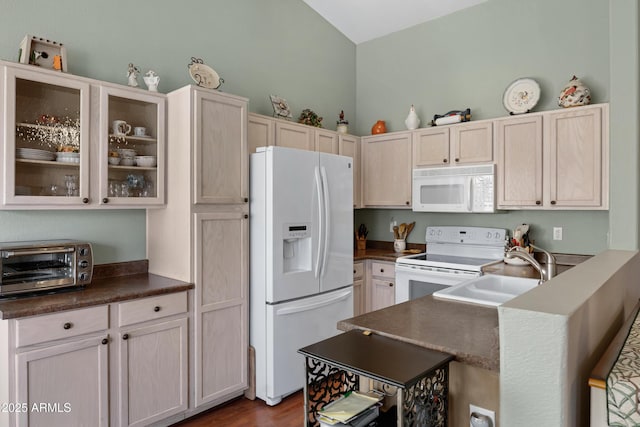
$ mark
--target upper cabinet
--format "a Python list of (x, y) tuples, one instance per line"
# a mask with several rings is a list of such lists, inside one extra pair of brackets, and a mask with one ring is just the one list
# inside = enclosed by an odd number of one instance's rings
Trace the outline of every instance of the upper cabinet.
[(338, 136), (339, 154), (354, 159), (353, 164), (353, 198), (354, 208), (361, 208), (362, 206), (361, 190), (362, 186), (361, 171), (360, 159), (361, 141), (360, 137), (345, 134), (341, 134)]
[(164, 204), (165, 95), (97, 81), (25, 65), (1, 63), (0, 74), (5, 74), (1, 92), (5, 107), (0, 125), (4, 139), (2, 202), (4, 208), (51, 208), (140, 207), (150, 207)]
[(502, 209), (608, 209), (608, 104), (599, 104), (496, 120), (497, 206)]
[(258, 147), (275, 146), (274, 140), (275, 136), (275, 120), (268, 117), (253, 113), (249, 113), (248, 116), (247, 137), (248, 149), (249, 154), (254, 153)]
[(315, 151), (315, 143), (314, 128), (309, 126), (281, 120), (276, 120), (275, 127), (275, 145), (279, 146), (299, 149), (311, 151)]
[(362, 167), (362, 207), (411, 208), (412, 138), (412, 132), (408, 131), (362, 137), (361, 141)]
[(437, 166), (458, 165), (476, 163), (485, 163), (493, 161), (493, 137), (491, 121), (480, 121), (446, 126), (439, 126), (417, 130), (413, 133), (412, 146), (413, 168)]

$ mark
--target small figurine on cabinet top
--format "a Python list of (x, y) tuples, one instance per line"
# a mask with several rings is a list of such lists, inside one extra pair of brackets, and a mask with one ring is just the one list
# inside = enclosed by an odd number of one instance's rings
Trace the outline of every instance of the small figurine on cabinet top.
[(339, 119), (337, 122), (337, 132), (343, 134), (349, 133), (348, 132), (348, 126), (349, 122), (344, 117), (344, 112), (342, 109), (339, 115)]
[(591, 103), (591, 98), (590, 89), (578, 78), (574, 75), (567, 85), (562, 90), (558, 99), (558, 105), (565, 108), (583, 105), (587, 105)]
[(129, 63), (128, 68), (128, 85), (134, 87), (138, 87), (139, 85), (137, 79), (137, 78), (140, 73), (140, 69), (132, 64), (134, 63)]
[(316, 127), (322, 127), (322, 123), (323, 117), (318, 116), (316, 113), (309, 109), (304, 109), (301, 114), (298, 120), (299, 123)]
[(156, 92), (158, 91), (157, 87), (158, 87), (160, 77), (152, 70), (149, 70), (145, 75), (143, 79), (148, 88), (149, 91)]
[(471, 112), (469, 107), (465, 110), (456, 110), (450, 111), (442, 115), (436, 114), (431, 122), (432, 127), (433, 126), (450, 124), (469, 121), (471, 120)]

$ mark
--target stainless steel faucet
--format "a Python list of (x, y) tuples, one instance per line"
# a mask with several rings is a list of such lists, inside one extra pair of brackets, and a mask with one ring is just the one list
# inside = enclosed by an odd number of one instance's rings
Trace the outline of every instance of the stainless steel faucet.
[(516, 247), (509, 249), (506, 254), (506, 258), (519, 258), (525, 260), (535, 268), (540, 273), (540, 283), (548, 280), (552, 278), (556, 275), (556, 259), (551, 253), (539, 247), (530, 244), (531, 247), (545, 254), (546, 258), (546, 262), (543, 267), (533, 256), (528, 253), (516, 250)]

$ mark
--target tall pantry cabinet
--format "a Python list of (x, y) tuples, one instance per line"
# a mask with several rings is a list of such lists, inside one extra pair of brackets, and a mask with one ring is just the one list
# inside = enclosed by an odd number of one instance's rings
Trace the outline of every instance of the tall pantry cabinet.
[(248, 313), (248, 160), (246, 131), (247, 127), (247, 99), (194, 86), (187, 86), (168, 94), (168, 129), (169, 141), (167, 155), (167, 186), (166, 209), (147, 211), (147, 231), (149, 272), (195, 283), (190, 340), (191, 409), (205, 408), (241, 394), (247, 385)]

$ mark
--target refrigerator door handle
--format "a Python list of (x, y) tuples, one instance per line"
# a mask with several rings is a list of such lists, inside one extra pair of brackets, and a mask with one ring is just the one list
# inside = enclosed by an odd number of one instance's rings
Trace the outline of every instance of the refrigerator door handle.
[(316, 191), (318, 200), (319, 219), (318, 224), (319, 229), (318, 240), (317, 255), (314, 272), (314, 276), (316, 279), (319, 278), (323, 253), (324, 233), (324, 206), (322, 184), (322, 180), (319, 169), (316, 165), (314, 172), (315, 174)]
[(325, 167), (321, 167), (321, 173), (323, 193), (324, 219), (325, 221), (324, 234), (323, 251), (320, 275), (322, 278), (324, 275), (328, 256), (329, 244), (331, 229), (330, 201), (328, 180), (326, 171)]
[(281, 308), (276, 310), (275, 314), (279, 316), (293, 314), (306, 311), (310, 311), (324, 306), (333, 304), (339, 301), (341, 301), (349, 297), (352, 293), (352, 289), (350, 288), (342, 292), (335, 295), (330, 298), (322, 300), (307, 304), (302, 304), (294, 306)]

